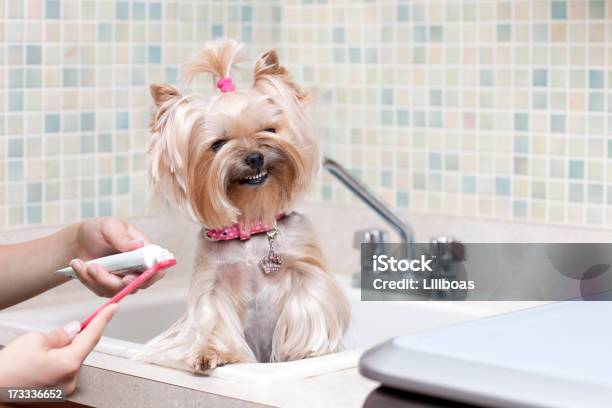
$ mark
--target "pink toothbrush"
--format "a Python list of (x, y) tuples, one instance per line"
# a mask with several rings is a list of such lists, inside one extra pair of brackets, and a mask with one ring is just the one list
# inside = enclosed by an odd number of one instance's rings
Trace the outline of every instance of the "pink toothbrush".
[(175, 265), (176, 263), (176, 259), (169, 259), (157, 263), (144, 271), (140, 275), (103, 305), (99, 308), (81, 323), (81, 331), (86, 328), (89, 323), (95, 318), (100, 311), (110, 304), (117, 303), (140, 287), (155, 274), (160, 271)]

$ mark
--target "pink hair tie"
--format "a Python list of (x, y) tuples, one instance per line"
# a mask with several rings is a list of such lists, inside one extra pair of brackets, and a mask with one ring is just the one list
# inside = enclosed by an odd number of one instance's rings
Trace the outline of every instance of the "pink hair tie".
[(216, 85), (218, 89), (222, 92), (230, 92), (235, 90), (235, 86), (231, 78), (230, 77), (226, 77), (218, 80)]

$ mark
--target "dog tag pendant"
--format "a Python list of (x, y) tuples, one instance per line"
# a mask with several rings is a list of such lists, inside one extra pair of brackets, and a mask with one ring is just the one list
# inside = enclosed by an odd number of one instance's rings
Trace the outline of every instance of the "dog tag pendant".
[(260, 262), (263, 271), (265, 275), (278, 272), (283, 261), (281, 256), (276, 253), (273, 248), (274, 242), (277, 237), (279, 233), (278, 229), (279, 228), (275, 227), (266, 233), (268, 241), (269, 246), (269, 250), (267, 255), (262, 258)]

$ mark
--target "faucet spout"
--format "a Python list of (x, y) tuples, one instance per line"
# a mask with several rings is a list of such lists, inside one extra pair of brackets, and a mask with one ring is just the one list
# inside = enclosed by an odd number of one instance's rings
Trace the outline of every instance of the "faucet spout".
[(323, 167), (329, 172), (347, 188), (358, 197), (370, 208), (378, 214), (382, 218), (396, 231), (399, 236), (401, 243), (406, 244), (408, 257), (412, 256), (413, 233), (412, 228), (399, 217), (384, 203), (368, 190), (366, 186), (350, 174), (344, 167), (334, 160), (324, 156)]

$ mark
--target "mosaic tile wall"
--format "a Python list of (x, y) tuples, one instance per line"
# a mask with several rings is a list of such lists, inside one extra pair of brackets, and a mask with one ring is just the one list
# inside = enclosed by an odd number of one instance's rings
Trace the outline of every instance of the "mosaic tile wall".
[[(424, 212), (577, 225), (612, 226), (612, 49), (612, 3), (600, 0), (568, 1), (357, 1), (118, 1), (0, 0), (2, 46), (0, 50), (0, 130), (0, 227), (18, 227), (27, 224), (54, 224), (96, 215), (144, 215), (157, 210), (148, 195), (143, 153), (151, 107), (146, 84), (153, 82), (174, 82), (180, 63), (204, 42), (219, 36), (236, 37), (258, 51), (276, 46), (298, 80), (317, 88), (320, 99), (317, 121), (326, 153), (348, 166), (352, 172), (398, 208)], [(343, 187), (323, 174), (310, 199), (335, 203), (355, 203)]]
[[(284, 17), (289, 58), (303, 70), (304, 77), (324, 90), (329, 108), (327, 152), (344, 163), (397, 207), (418, 211), (561, 224), (612, 226), (612, 213), (612, 1), (449, 1), (332, 2), (332, 6), (305, 3), (285, 6)], [(337, 202), (351, 201), (341, 185), (326, 180), (320, 187), (322, 199)]]

